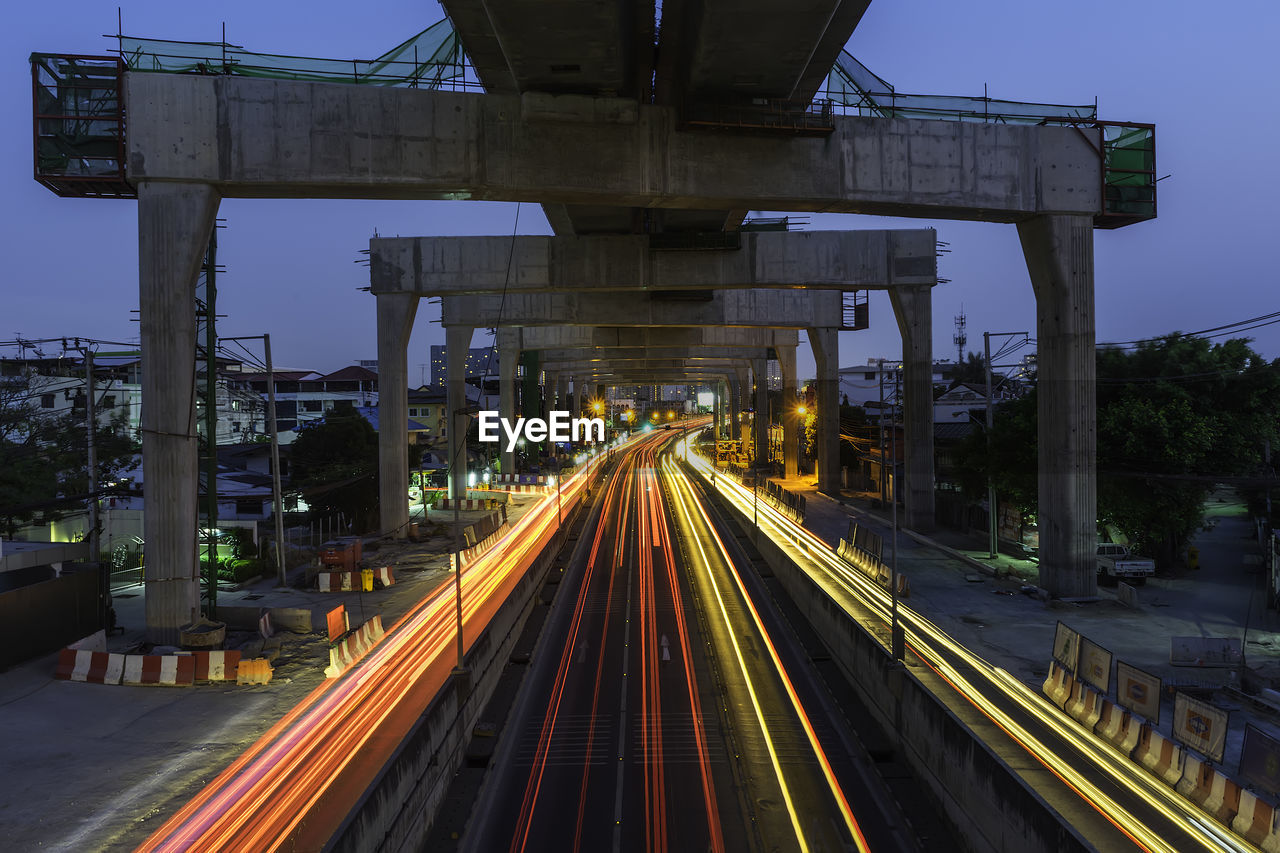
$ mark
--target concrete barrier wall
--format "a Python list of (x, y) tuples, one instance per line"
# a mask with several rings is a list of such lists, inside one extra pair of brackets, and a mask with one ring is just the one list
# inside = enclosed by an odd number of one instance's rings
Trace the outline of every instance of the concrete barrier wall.
[[(972, 850), (1005, 853), (1061, 853), (1091, 849), (1070, 826), (905, 668), (894, 665), (884, 648), (819, 587), (773, 541), (761, 536), (756, 545), (787, 593), (823, 639), (835, 660), (855, 687), (864, 704), (921, 781), (928, 785)], [(744, 532), (750, 525), (750, 519), (730, 510)]]
[[(427, 708), (326, 849), (346, 853), (417, 851), (425, 840), (437, 810), (465, 756), (472, 729), (494, 691), (510, 653), (533, 607), (558, 550), (558, 540), (540, 555), (466, 655), (471, 674), (471, 690), (461, 699), (456, 679), (450, 678)], [(565, 528), (570, 529), (574, 519), (567, 513)], [(574, 513), (584, 511), (580, 504)]]

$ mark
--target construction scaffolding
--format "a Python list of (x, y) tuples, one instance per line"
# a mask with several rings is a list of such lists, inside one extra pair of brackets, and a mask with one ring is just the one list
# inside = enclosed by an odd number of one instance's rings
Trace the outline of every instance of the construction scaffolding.
[(843, 50), (827, 79), (826, 98), (850, 114), (866, 117), (920, 119), (1013, 124), (1066, 126), (1099, 130), (1103, 165), (1102, 184), (1103, 211), (1094, 220), (1095, 227), (1110, 229), (1156, 217), (1155, 125), (1097, 121), (1097, 103), (1082, 105), (1043, 104), (992, 99), (985, 94), (979, 97), (898, 93), (893, 86), (869, 70), (848, 52)]

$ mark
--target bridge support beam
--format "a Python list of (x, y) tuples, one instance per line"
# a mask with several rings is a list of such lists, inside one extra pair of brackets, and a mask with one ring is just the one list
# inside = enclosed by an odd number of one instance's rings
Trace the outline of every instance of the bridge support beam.
[(932, 331), (931, 288), (926, 285), (890, 291), (890, 298), (902, 337), (903, 412), (905, 437), (904, 468), (904, 526), (923, 533), (932, 532), (935, 523), (932, 358)]
[(797, 409), (796, 345), (780, 346), (776, 348), (782, 379), (782, 397), (780, 417), (783, 428), (783, 444), (784, 478), (794, 479), (799, 476), (799, 450), (800, 420)]
[(1090, 216), (1040, 216), (1017, 225), (1037, 303), (1038, 417), (1038, 504), (1041, 585), (1053, 595), (1066, 598), (1096, 595), (1096, 398), (1093, 235)]
[(834, 328), (809, 328), (808, 333), (817, 368), (817, 459), (818, 488), (822, 493), (839, 496), (841, 486), (839, 448), (839, 425), (838, 330)]
[(200, 607), (198, 562), (196, 556), (198, 446), (193, 378), (196, 347), (195, 300), (198, 273), (209, 242), (220, 200), (210, 185), (141, 182), (138, 187), (140, 329), (142, 356), (142, 419), (143, 473), (148, 499), (144, 521), (145, 549), (145, 605), (147, 641), (154, 643), (177, 644), (180, 627), (193, 621)]
[(408, 373), (407, 350), (419, 301), (418, 297), (405, 294), (383, 294), (376, 297), (378, 371), (379, 377), (378, 420), (380, 528), (393, 538), (404, 538), (407, 534), (409, 518), (408, 497)]

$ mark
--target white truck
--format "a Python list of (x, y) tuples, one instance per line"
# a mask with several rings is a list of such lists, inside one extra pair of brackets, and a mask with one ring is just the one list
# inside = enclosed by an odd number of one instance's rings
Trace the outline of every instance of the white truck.
[(1132, 555), (1124, 545), (1116, 543), (1099, 543), (1096, 549), (1096, 563), (1099, 583), (1115, 584), (1118, 580), (1140, 584), (1144, 583), (1146, 578), (1155, 576), (1155, 562), (1148, 558)]

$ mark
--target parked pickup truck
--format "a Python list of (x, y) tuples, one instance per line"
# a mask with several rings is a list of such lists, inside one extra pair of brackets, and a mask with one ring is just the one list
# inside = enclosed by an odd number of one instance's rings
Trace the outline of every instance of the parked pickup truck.
[(1099, 582), (1112, 584), (1122, 579), (1128, 582), (1141, 584), (1155, 573), (1155, 563), (1151, 559), (1130, 554), (1126, 546), (1115, 543), (1103, 543), (1096, 546), (1096, 563)]

